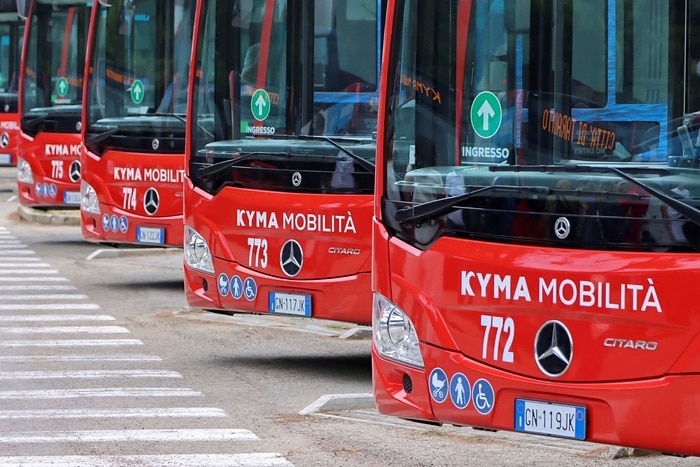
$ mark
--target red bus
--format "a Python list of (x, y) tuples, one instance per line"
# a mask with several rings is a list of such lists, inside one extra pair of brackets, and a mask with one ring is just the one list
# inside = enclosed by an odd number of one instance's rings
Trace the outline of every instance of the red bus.
[(22, 37), (24, 29), (24, 21), (18, 16), (16, 0), (1, 0), (0, 5), (0, 165), (16, 165), (16, 148), (19, 129), (18, 116), (18, 88)]
[(96, 242), (182, 246), (182, 189), (183, 185), (187, 88), (195, 4), (195, 0), (177, 0), (164, 2), (157, 0), (102, 0), (93, 7), (87, 52), (83, 116), (83, 141), (86, 149), (81, 156), (82, 178), (81, 226), (84, 239)]
[(694, 283), (700, 269), (699, 154), (700, 56), (700, 1), (651, 0), (583, 0), (531, 2), (527, 0), (391, 0), (388, 11), (380, 107), (373, 235), (373, 378), (375, 399), (380, 413), (422, 421), (546, 435), (690, 455), (700, 455), (700, 313), (695, 311)]
[(64, 207), (77, 208), (80, 203), (80, 143), (82, 90), (85, 51), (87, 39), (89, 7), (88, 0), (18, 0), (18, 10), (21, 16), (26, 16), (19, 89), (20, 136), (17, 147), (18, 155), (17, 165), (18, 199), (22, 205), (32, 207)]
[(186, 297), (190, 305), (216, 311), (282, 314), (367, 324), (371, 322), (370, 258), (378, 81), (383, 9), (381, 1), (328, 0), (240, 1), (205, 0), (198, 3), (192, 62), (198, 64), (191, 80), (191, 122), (188, 129), (184, 204)]

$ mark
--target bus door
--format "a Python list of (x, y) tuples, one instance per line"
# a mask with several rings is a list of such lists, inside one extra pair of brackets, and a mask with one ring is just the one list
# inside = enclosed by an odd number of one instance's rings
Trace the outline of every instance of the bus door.
[[(380, 36), (383, 5), (379, 2), (356, 2), (348, 0), (278, 0), (227, 2), (203, 1), (194, 62), (198, 67), (194, 84), (191, 137), (188, 147), (185, 204), (186, 244), (194, 247), (204, 240), (216, 262), (203, 270), (195, 263), (187, 262), (188, 296), (192, 303), (218, 309), (290, 314), (369, 323), (369, 289), (370, 219), (372, 209)], [(256, 285), (254, 297), (230, 293), (228, 287), (202, 289), (202, 283), (239, 284), (247, 282)]]
[(22, 205), (46, 207), (51, 206), (78, 207), (80, 202), (80, 142), (83, 70), (89, 19), (89, 6), (87, 1), (56, 2), (45, 0), (33, 0), (30, 4), (23, 45), (19, 105), (21, 131), (18, 149), (21, 156), (18, 160), (18, 197)]
[(22, 37), (25, 25), (18, 15), (16, 1), (6, 0), (0, 3), (0, 165), (16, 165), (16, 147), (18, 139), (18, 90)]
[(374, 291), (373, 376), (375, 400), (380, 412), (411, 419), (515, 431), (700, 456), (698, 435), (693, 437), (700, 397), (695, 389), (699, 381), (700, 315), (686, 305), (694, 300), (700, 260), (700, 185), (694, 55), (698, 2), (651, 0), (618, 1), (440, 0), (395, 0), (391, 5), (383, 81), (378, 160), (383, 172), (377, 178), (373, 257)]
[(83, 237), (91, 241), (177, 246), (182, 246), (182, 188), (184, 168), (185, 129), (193, 22), (196, 2), (192, 0), (178, 0), (167, 2), (155, 0), (106, 0), (94, 7), (88, 52), (83, 122), (85, 149), (81, 159), (83, 168), (81, 218)]

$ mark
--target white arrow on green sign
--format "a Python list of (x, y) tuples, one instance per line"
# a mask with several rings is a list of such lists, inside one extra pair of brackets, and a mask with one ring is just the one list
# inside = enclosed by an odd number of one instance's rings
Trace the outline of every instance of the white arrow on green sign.
[(264, 121), (269, 116), (271, 108), (271, 102), (270, 97), (267, 91), (263, 89), (258, 89), (252, 94), (251, 105), (251, 111), (254, 118), (259, 121)]
[(145, 96), (145, 89), (143, 83), (139, 80), (134, 80), (131, 86), (130, 93), (132, 101), (136, 104), (140, 104), (143, 100)]
[(474, 98), (471, 108), (471, 121), (472, 127), (477, 135), (484, 139), (488, 139), (494, 136), (498, 131), (502, 122), (502, 110), (500, 102), (497, 96), (493, 93), (489, 91), (483, 91)]
[(64, 77), (60, 77), (57, 81), (56, 87), (58, 96), (63, 97), (65, 97), (68, 93), (69, 85), (67, 79)]

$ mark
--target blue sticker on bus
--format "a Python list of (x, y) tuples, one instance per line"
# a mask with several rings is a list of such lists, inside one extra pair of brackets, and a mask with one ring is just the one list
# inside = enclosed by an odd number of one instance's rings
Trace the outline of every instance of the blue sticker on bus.
[(446, 400), (448, 393), (448, 379), (446, 373), (440, 368), (436, 368), (431, 371), (429, 378), (429, 385), (431, 397), (440, 404)]
[(246, 278), (243, 284), (243, 289), (245, 297), (248, 301), (252, 301), (256, 299), (257, 293), (257, 284), (253, 278)]
[(240, 277), (236, 275), (232, 275), (230, 279), (230, 284), (231, 294), (234, 299), (241, 299), (243, 292), (243, 283)]
[(495, 401), (495, 396), (493, 388), (487, 380), (483, 379), (479, 379), (474, 384), (472, 391), (472, 398), (474, 406), (478, 413), (485, 415), (492, 411)]
[(227, 275), (222, 273), (218, 276), (217, 285), (218, 290), (220, 295), (223, 297), (229, 294), (229, 286), (230, 284)]
[(459, 372), (452, 376), (450, 383), (450, 396), (453, 403), (457, 408), (462, 409), (466, 408), (470, 402), (471, 392), (470, 384), (468, 378), (463, 374)]

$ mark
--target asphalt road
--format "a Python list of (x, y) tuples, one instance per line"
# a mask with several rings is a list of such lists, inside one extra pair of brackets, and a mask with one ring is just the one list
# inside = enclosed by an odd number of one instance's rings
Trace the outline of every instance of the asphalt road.
[[(180, 250), (114, 249), (84, 242), (72, 213), (35, 213), (21, 216), (13, 191), (13, 169), (0, 169), (0, 465), (217, 465), (378, 465), (615, 465), (700, 465), (700, 459), (670, 457), (652, 453), (639, 453), (590, 443), (454, 427), (431, 427), (379, 415), (372, 402), (370, 346), (366, 330), (343, 324), (302, 319), (240, 315), (230, 317), (189, 309), (184, 299)], [(53, 224), (40, 222), (53, 214)]]

